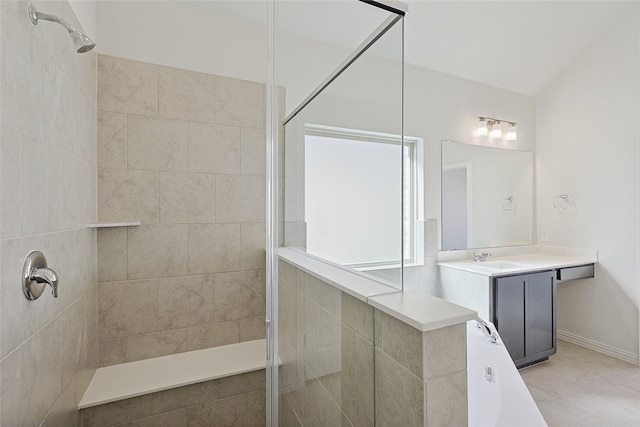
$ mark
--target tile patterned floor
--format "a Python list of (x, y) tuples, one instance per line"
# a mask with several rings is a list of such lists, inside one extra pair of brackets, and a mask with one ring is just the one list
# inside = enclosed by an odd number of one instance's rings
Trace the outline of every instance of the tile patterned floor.
[(625, 427), (640, 426), (640, 367), (564, 341), (558, 340), (558, 353), (547, 361), (519, 371), (541, 412), (550, 427), (620, 426)]

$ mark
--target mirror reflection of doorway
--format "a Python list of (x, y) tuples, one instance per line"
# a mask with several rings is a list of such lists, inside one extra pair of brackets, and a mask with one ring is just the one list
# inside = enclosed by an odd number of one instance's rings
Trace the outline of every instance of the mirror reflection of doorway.
[(466, 249), (469, 247), (468, 236), (469, 200), (470, 190), (468, 183), (469, 168), (466, 162), (461, 164), (456, 164), (443, 167), (442, 174), (442, 250), (453, 250)]

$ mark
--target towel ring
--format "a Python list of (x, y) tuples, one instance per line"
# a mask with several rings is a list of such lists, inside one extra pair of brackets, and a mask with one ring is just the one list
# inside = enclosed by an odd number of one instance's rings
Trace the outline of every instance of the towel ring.
[(572, 206), (572, 202), (569, 196), (565, 193), (555, 197), (553, 201), (553, 207), (560, 212), (565, 211), (571, 207)]
[(514, 196), (508, 196), (503, 199), (502, 203), (502, 207), (504, 211), (511, 212), (516, 209), (516, 204)]

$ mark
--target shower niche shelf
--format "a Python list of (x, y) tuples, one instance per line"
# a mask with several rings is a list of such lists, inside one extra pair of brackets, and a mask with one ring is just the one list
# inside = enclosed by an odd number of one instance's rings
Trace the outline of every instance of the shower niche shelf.
[(128, 227), (134, 227), (142, 225), (142, 221), (128, 221), (126, 222), (107, 222), (87, 224), (85, 228), (107, 228)]

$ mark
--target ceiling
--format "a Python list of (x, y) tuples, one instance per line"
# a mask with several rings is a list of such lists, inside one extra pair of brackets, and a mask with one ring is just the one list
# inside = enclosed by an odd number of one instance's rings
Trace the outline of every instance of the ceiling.
[(415, 1), (408, 1), (409, 7), (405, 25), (406, 62), (527, 95), (535, 95), (573, 60), (592, 44), (632, 7), (633, 2), (599, 1)]
[[(409, 9), (405, 22), (405, 58), (407, 63), (438, 71), (527, 95), (535, 95), (582, 52), (590, 46), (638, 1), (481, 1), (450, 1), (408, 0)], [(386, 12), (352, 0), (278, 0), (278, 29), (303, 37), (353, 49), (385, 19)], [(195, 6), (211, 8), (218, 12), (264, 24), (267, 7), (265, 1), (237, 1), (189, 2)]]

